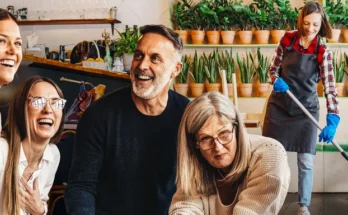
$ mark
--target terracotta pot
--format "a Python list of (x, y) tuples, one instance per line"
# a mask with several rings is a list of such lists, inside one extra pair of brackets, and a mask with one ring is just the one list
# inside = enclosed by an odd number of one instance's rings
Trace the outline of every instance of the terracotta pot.
[(223, 45), (224, 44), (233, 44), (235, 35), (235, 31), (221, 31), (220, 33), (221, 35)]
[(237, 34), (239, 37), (239, 43), (242, 44), (251, 44), (252, 40), (252, 35), (253, 37), (252, 31), (238, 31)]
[(192, 97), (197, 97), (203, 94), (204, 90), (204, 84), (202, 83), (193, 83), (189, 84), (189, 85), (191, 92)]
[(182, 39), (183, 43), (183, 44), (187, 44), (188, 40), (189, 32), (188, 30), (175, 30), (176, 34), (177, 32)]
[(227, 83), (227, 85), (228, 93), (229, 97), (233, 97), (233, 84), (231, 83)]
[(274, 44), (278, 44), (285, 33), (285, 30), (272, 30), (270, 31), (271, 37), (271, 43)]
[(238, 95), (241, 97), (251, 97), (252, 91), (252, 85), (251, 83), (245, 84), (241, 83), (243, 84), (238, 84)]
[(343, 42), (348, 43), (348, 29), (343, 29), (341, 30), (342, 34), (341, 32), (343, 38)]
[(218, 31), (206, 31), (207, 38), (208, 42), (208, 44), (219, 44), (220, 42), (220, 32)]
[(332, 29), (332, 38), (328, 39), (328, 42), (331, 43), (335, 43), (339, 41), (339, 39), (341, 31), (340, 29)]
[(188, 84), (186, 83), (176, 83), (175, 85), (174, 83), (174, 88), (176, 92), (186, 97), (187, 97), (188, 89)]
[(335, 86), (336, 86), (337, 94), (338, 97), (342, 97), (343, 96), (344, 88), (344, 83), (336, 83)]
[(324, 90), (322, 82), (320, 82), (322, 81), (318, 82), (317, 87), (317, 92), (319, 97), (322, 97), (324, 94), (323, 90)]
[(206, 83), (205, 85), (207, 92), (220, 92), (221, 90), (221, 84), (219, 83)]
[(267, 97), (268, 95), (269, 90), (270, 86), (270, 84), (268, 83), (257, 83), (256, 86), (256, 95), (259, 97)]
[(203, 44), (205, 35), (204, 31), (198, 30), (191, 30), (190, 32), (191, 36), (192, 44)]
[(255, 43), (258, 44), (268, 44), (269, 34), (270, 36), (270, 31), (268, 30), (255, 30), (254, 33)]

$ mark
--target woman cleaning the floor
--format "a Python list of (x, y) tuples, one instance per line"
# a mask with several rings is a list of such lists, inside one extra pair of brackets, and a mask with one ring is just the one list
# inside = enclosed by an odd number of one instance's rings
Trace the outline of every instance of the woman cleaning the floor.
[(323, 84), (327, 107), (327, 124), (319, 135), (319, 141), (331, 142), (336, 132), (337, 127), (340, 121), (337, 96), (335, 85), (332, 61), (332, 53), (323, 41), (323, 37), (330, 38), (332, 34), (330, 25), (322, 6), (318, 2), (312, 1), (306, 4), (301, 11), (298, 18), (297, 31), (287, 32), (281, 40), (276, 52), (276, 56), (274, 62), (269, 71), (270, 76), (274, 85), (272, 93), (268, 102), (263, 131), (263, 135), (269, 137), (276, 139), (283, 144), (287, 151), (297, 152), (298, 172), (298, 179), (299, 207), (298, 214), (305, 215), (310, 214), (308, 207), (311, 201), (311, 196), (313, 181), (313, 160), (316, 153), (317, 133), (317, 128), (290, 97), (285, 92), (289, 89), (314, 117), (318, 122), (319, 116), (319, 104), (317, 90), (317, 83), (321, 80)]

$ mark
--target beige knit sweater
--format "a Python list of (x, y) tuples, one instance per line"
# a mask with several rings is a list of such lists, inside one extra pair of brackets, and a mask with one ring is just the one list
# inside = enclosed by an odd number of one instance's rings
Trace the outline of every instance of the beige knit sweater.
[(290, 182), (290, 171), (288, 163), (286, 151), (280, 143), (273, 139), (255, 135), (250, 135), (251, 150), (252, 154), (247, 174), (243, 182), (239, 185), (235, 199), (230, 205), (222, 205), (218, 194), (207, 196), (203, 196), (195, 198), (182, 195), (178, 190), (173, 197), (169, 211), (169, 215), (245, 215), (278, 214), (284, 202)]

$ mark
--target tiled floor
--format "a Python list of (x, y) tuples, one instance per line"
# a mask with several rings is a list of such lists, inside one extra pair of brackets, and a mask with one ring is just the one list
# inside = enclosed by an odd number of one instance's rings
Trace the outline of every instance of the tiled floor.
[[(311, 205), (309, 208), (311, 215), (348, 215), (348, 194), (346, 193), (342, 194), (338, 193), (326, 193), (324, 194), (313, 194), (312, 197)], [(280, 215), (297, 215), (298, 205), (297, 203), (298, 199), (297, 193), (289, 193), (286, 198), (285, 202), (279, 214)]]

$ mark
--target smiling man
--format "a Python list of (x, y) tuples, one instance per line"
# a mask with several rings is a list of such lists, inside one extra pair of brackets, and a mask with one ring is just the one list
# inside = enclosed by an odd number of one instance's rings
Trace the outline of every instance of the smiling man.
[(168, 210), (171, 199), (176, 189), (175, 182), (176, 150), (177, 132), (183, 112), (189, 100), (169, 89), (170, 83), (178, 74), (181, 70), (182, 41), (178, 35), (163, 25), (149, 25), (143, 27), (141, 31), (142, 36), (139, 40), (134, 56), (130, 74), (132, 86), (120, 89), (99, 100), (86, 111), (80, 121), (77, 130), (72, 167), (65, 196), (66, 206), (69, 214), (75, 215), (104, 214), (153, 214), (168, 214)]

